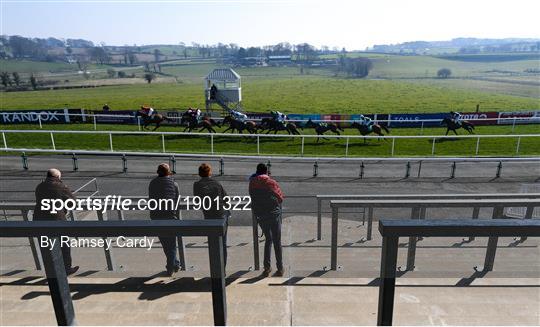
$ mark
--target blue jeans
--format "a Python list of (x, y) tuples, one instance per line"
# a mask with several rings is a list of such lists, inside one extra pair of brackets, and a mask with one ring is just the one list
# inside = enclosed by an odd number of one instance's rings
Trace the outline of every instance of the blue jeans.
[(164, 252), (167, 260), (166, 267), (167, 271), (170, 271), (175, 269), (175, 268), (180, 266), (179, 260), (177, 258), (177, 252), (176, 237), (159, 237)]

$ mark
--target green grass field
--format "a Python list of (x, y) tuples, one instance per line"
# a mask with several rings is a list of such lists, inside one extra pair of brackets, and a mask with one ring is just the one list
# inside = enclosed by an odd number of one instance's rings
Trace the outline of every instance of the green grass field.
[[(345, 139), (328, 139), (317, 142), (316, 138), (306, 138), (304, 144), (304, 156), (345, 156), (345, 150), (350, 157), (386, 157), (391, 155), (392, 142), (388, 140), (378, 140), (372, 139), (365, 143), (362, 139), (350, 139), (348, 147)], [(516, 154), (517, 137), (515, 138), (497, 138), (481, 139), (478, 156), (521, 156), (540, 155), (540, 137), (521, 137), (519, 150)], [(55, 139), (56, 149), (110, 150), (108, 134), (86, 134), (82, 135), (64, 134), (56, 134)], [(144, 135), (113, 135), (113, 146), (115, 151), (127, 151), (162, 152), (161, 135), (149, 133)], [(166, 135), (165, 140), (166, 151), (178, 153), (211, 153), (210, 137), (193, 135)], [(214, 154), (236, 154), (253, 155), (257, 154), (256, 138), (238, 135), (234, 137), (214, 136)], [(476, 156), (476, 138), (464, 139), (450, 138), (452, 139), (435, 138), (435, 156)], [(286, 155), (299, 156), (301, 152), (301, 140), (287, 137), (279, 138), (270, 138), (260, 137), (259, 154), (268, 156), (275, 155)], [(8, 148), (34, 148), (53, 149), (49, 133), (23, 133), (6, 133)], [(396, 139), (394, 146), (394, 156), (431, 156), (434, 138), (424, 139)], [(478, 126), (476, 132), (480, 135), (494, 134), (501, 135), (512, 135), (512, 126)], [(73, 124), (71, 125), (44, 125), (45, 129), (66, 130), (93, 130), (93, 124)], [(517, 125), (513, 134), (540, 134), (540, 125)], [(138, 130), (136, 126), (103, 125), (98, 125), (98, 131)], [(421, 131), (415, 128), (392, 129), (392, 135), (420, 135)], [(442, 136), (446, 130), (442, 128), (427, 128), (423, 130), (423, 135)], [(5, 129), (38, 129), (36, 125), (13, 125), (1, 127)], [(159, 131), (182, 131), (177, 127), (163, 127)], [(346, 129), (344, 135), (358, 135), (358, 131)], [(302, 130), (304, 135), (314, 135), (313, 130)]]
[[(483, 111), (540, 109), (540, 101), (536, 98), (530, 98), (457, 89), (450, 86), (383, 80), (340, 79), (310, 75), (302, 77), (258, 78), (243, 82), (243, 107), (249, 111), (266, 111), (278, 108), (287, 113), (367, 113), (444, 112), (452, 110), (472, 111), (479, 103)], [(113, 86), (81, 89), (16, 92), (1, 93), (0, 109), (73, 108), (100, 109), (103, 103), (108, 103), (112, 109), (134, 109), (145, 103), (158, 109), (171, 108), (204, 107), (203, 85), (190, 83), (174, 84), (162, 83)]]

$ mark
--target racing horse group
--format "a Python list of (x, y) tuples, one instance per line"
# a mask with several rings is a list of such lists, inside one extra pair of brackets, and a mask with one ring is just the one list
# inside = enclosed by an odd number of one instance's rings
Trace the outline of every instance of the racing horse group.
[[(231, 115), (224, 117), (221, 122), (205, 115), (200, 117), (194, 113), (198, 112), (200, 116), (200, 110), (190, 109), (183, 113), (180, 119), (180, 125), (185, 127), (184, 132), (191, 132), (195, 130), (199, 132), (206, 131), (210, 133), (216, 133), (215, 127), (228, 127), (222, 132), (237, 132), (241, 134), (245, 131), (250, 134), (257, 134), (263, 132), (276, 134), (281, 131), (285, 131), (290, 135), (301, 135), (299, 129), (309, 128), (313, 128), (318, 137), (317, 142), (329, 131), (337, 135), (345, 130), (337, 124), (332, 122), (314, 122), (311, 118), (306, 122), (300, 122), (298, 125), (292, 122), (280, 121), (274, 118), (263, 118), (258, 122), (247, 120), (240, 120)], [(374, 123), (368, 125), (353, 121), (349, 127), (358, 130), (360, 135), (365, 136), (373, 133), (381, 137), (391, 132), (385, 125)], [(177, 121), (159, 113), (155, 113), (151, 116), (145, 115), (145, 111), (140, 111), (135, 115), (142, 118), (142, 125), (143, 129), (147, 129), (149, 125), (155, 124), (154, 131), (159, 128), (164, 121), (177, 122)], [(456, 122), (450, 118), (444, 118), (440, 124), (447, 127), (446, 136), (451, 130), (457, 135), (456, 130), (462, 128), (471, 134), (474, 133), (474, 127), (472, 123), (466, 121)]]

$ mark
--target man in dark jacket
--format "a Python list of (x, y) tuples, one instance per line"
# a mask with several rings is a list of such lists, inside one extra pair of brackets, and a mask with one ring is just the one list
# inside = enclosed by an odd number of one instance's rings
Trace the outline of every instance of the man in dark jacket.
[[(155, 210), (150, 210), (150, 219), (155, 220), (178, 219), (178, 215), (174, 205), (178, 199), (179, 195), (179, 186), (174, 180), (168, 164), (163, 163), (158, 166), (157, 171), (158, 176), (153, 179), (149, 185), (149, 200), (155, 200), (161, 205)], [(171, 276), (180, 269), (180, 264), (177, 258), (177, 252), (176, 237), (159, 237), (162, 247), (167, 259), (166, 268), (168, 275)], [(166, 203), (159, 200), (170, 200)]]
[[(230, 212), (223, 209), (225, 202), (225, 198), (227, 194), (220, 183), (216, 180), (212, 178), (212, 167), (208, 164), (204, 163), (199, 167), (198, 172), (199, 176), (201, 177), (199, 181), (194, 182), (193, 189), (193, 195), (201, 198), (201, 202), (204, 197), (209, 197), (212, 201), (209, 210), (203, 210), (204, 219), (225, 219), (227, 225)], [(227, 257), (227, 232), (224, 233), (223, 240), (224, 264), (226, 267)], [(214, 199), (219, 198), (219, 206)]]
[(251, 197), (251, 206), (253, 214), (256, 216), (265, 237), (264, 262), (264, 267), (263, 276), (269, 276), (271, 269), (271, 248), (273, 243), (276, 258), (277, 270), (275, 276), (282, 277), (284, 272), (283, 269), (281, 240), (281, 206), (284, 196), (277, 182), (268, 176), (268, 169), (265, 164), (261, 163), (257, 165), (256, 173), (250, 177), (249, 189), (249, 193)]
[[(47, 178), (37, 186), (35, 190), (36, 204), (33, 215), (33, 220), (38, 221), (66, 221), (66, 210), (61, 210), (55, 213), (52, 213), (41, 209), (42, 200), (47, 199), (52, 199), (64, 201), (68, 199), (75, 199), (75, 197), (70, 190), (61, 180), (61, 173), (58, 169), (52, 168), (47, 171)], [(61, 248), (66, 274), (70, 275), (76, 272), (79, 268), (79, 266), (72, 267), (72, 261), (70, 247), (68, 246), (61, 246)]]

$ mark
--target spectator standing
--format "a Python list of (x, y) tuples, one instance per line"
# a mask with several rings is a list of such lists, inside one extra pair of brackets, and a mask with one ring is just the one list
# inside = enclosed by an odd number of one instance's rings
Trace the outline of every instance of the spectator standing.
[(249, 193), (251, 197), (251, 208), (265, 236), (264, 259), (264, 267), (263, 276), (269, 276), (271, 271), (271, 248), (273, 243), (276, 260), (277, 270), (275, 276), (280, 277), (284, 275), (283, 267), (281, 237), (282, 211), (281, 206), (284, 196), (277, 182), (268, 175), (268, 168), (264, 163), (257, 164), (256, 173), (250, 177), (249, 188)]
[[(155, 220), (159, 220), (178, 219), (178, 213), (174, 210), (175, 206), (170, 203), (175, 204), (179, 196), (179, 187), (172, 176), (172, 173), (168, 164), (163, 163), (158, 166), (157, 171), (158, 176), (156, 177), (150, 182), (148, 191), (149, 195), (149, 199), (157, 200), (158, 202), (163, 199), (170, 200), (165, 207), (163, 200), (161, 207), (150, 211), (150, 219)], [(159, 237), (164, 252), (166, 257), (166, 270), (168, 275), (171, 276), (180, 269), (180, 264), (177, 255), (176, 237)]]
[[(47, 171), (46, 179), (36, 187), (35, 192), (36, 204), (33, 215), (33, 220), (38, 221), (66, 221), (66, 209), (53, 213), (41, 209), (41, 202), (45, 199), (57, 199), (64, 201), (70, 199), (75, 199), (75, 197), (71, 191), (61, 180), (61, 173), (58, 169), (52, 168)], [(66, 273), (68, 275), (75, 273), (80, 267), (78, 266), (73, 267), (70, 247), (60, 245)]]

